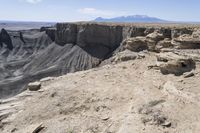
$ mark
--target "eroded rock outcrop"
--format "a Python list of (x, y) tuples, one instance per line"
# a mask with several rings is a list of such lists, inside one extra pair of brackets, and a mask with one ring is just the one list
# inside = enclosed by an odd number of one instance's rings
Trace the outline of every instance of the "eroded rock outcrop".
[(55, 41), (55, 37), (56, 29), (55, 27), (41, 27), (40, 32), (41, 32), (45, 31), (48, 36), (50, 37), (52, 41)]
[(200, 49), (200, 37), (196, 35), (191, 35), (185, 34), (178, 37), (179, 38), (174, 38), (172, 42), (172, 44), (176, 47), (174, 48), (181, 49)]
[(93, 56), (102, 59), (106, 57), (119, 46), (122, 41), (122, 27), (120, 26), (101, 25), (95, 24), (75, 24), (68, 23), (64, 24), (57, 24), (56, 41), (57, 44), (62, 45), (68, 44), (70, 43), (76, 45), (80, 47), (86, 51)]
[(111, 61), (109, 62), (114, 63), (112, 62), (116, 63), (125, 61), (134, 60), (138, 57), (138, 54), (129, 50), (125, 50), (125, 51), (120, 52), (115, 55), (110, 59), (107, 61)]
[(8, 33), (5, 29), (2, 29), (0, 33), (0, 47), (3, 47), (4, 43), (10, 51), (11, 49), (12, 51), (13, 47), (12, 41)]
[(137, 37), (133, 38), (129, 38), (125, 40), (124, 39), (123, 46), (124, 48), (132, 51), (137, 52), (145, 50), (149, 49), (148, 48), (146, 41), (146, 38), (144, 37)]
[(189, 72), (195, 69), (196, 68), (196, 64), (194, 60), (193, 59), (182, 56), (177, 55), (173, 53), (161, 53), (163, 54), (158, 54), (157, 56), (157, 60), (161, 62), (163, 62), (159, 65), (160, 71), (164, 74), (173, 74), (177, 76), (181, 75), (186, 72)]
[(165, 38), (165, 39), (160, 41), (156, 44), (155, 49), (156, 51), (160, 51), (164, 48), (173, 48), (173, 46), (171, 42), (171, 39), (167, 38)]
[(156, 46), (158, 42), (164, 39), (164, 35), (160, 33), (157, 31), (154, 32), (149, 34), (145, 37), (139, 36), (126, 39), (123, 43), (124, 48), (127, 49), (131, 50), (135, 52), (137, 52), (145, 50), (154, 51), (156, 50)]
[(182, 75), (183, 73), (193, 71), (191, 70), (195, 69), (195, 62), (191, 59), (180, 59), (176, 60), (173, 60), (163, 64), (160, 67), (160, 69), (163, 74), (169, 74)]
[(57, 28), (55, 36), (56, 36), (55, 41), (56, 43), (60, 45), (64, 45), (69, 43), (74, 44), (76, 44), (77, 36), (77, 25), (75, 24), (71, 24), (71, 23), (69, 24), (57, 24), (56, 27)]
[(171, 29), (171, 30), (167, 28), (166, 29), (162, 28), (155, 28), (150, 32), (146, 32), (149, 34), (144, 34), (141, 36), (132, 36), (134, 37), (128, 36), (128, 38), (124, 41), (123, 46), (125, 43), (125, 49), (130, 49), (130, 47), (133, 47), (133, 51), (138, 51), (137, 48), (140, 47), (147, 47), (144, 49), (148, 49), (149, 51), (153, 51), (160, 52), (164, 49), (168, 48), (173, 49), (200, 49), (200, 34), (198, 29), (195, 29), (193, 30), (189, 28)]

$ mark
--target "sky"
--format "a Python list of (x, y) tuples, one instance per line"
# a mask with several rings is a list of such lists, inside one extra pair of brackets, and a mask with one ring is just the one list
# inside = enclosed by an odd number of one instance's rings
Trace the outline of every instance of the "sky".
[(152, 17), (156, 17), (167, 20), (172, 21), (183, 21), (200, 22), (200, 0), (0, 0), (0, 20), (4, 20), (27, 21), (34, 21), (57, 22), (62, 22), (85, 21), (92, 20), (97, 17), (112, 18), (112, 17), (134, 15), (147, 15)]

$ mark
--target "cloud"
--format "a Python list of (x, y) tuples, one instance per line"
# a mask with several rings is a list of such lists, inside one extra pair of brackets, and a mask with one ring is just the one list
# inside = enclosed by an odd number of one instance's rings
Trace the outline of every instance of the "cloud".
[(24, 1), (29, 3), (34, 4), (41, 2), (43, 0), (22, 0), (20, 1)]
[(78, 9), (78, 12), (81, 14), (93, 16), (109, 17), (112, 17), (117, 15), (117, 13), (113, 11), (105, 10), (101, 10), (93, 8), (81, 8), (83, 9)]

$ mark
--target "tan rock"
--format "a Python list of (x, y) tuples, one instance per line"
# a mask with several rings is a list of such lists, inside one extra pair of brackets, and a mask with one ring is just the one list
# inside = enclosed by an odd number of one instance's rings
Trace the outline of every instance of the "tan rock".
[(188, 73), (184, 73), (184, 78), (189, 78), (195, 76), (194, 72), (186, 72)]
[(123, 42), (124, 48), (132, 51), (137, 52), (142, 51), (148, 49), (147, 44), (145, 40), (145, 37), (135, 37), (133, 38), (129, 38), (127, 39)]
[(200, 47), (200, 37), (196, 36), (198, 35), (193, 34), (195, 35), (191, 35), (185, 34), (178, 37), (179, 38), (174, 38), (172, 42), (172, 44), (176, 47), (174, 48), (181, 49), (199, 49)]
[(41, 87), (41, 82), (32, 82), (34, 83), (29, 83), (28, 85), (28, 89), (31, 91), (38, 91)]
[(183, 59), (186, 57), (178, 55), (172, 52), (166, 52), (164, 53), (160, 53), (156, 55), (157, 59), (157, 61), (166, 62), (177, 59)]
[(157, 42), (164, 39), (164, 38), (163, 34), (160, 33), (156, 31), (146, 36), (147, 39), (149, 39), (153, 40)]
[(167, 62), (160, 65), (160, 71), (164, 74), (174, 74), (178, 76), (181, 75), (186, 72), (189, 72), (196, 68), (195, 63), (192, 59), (174, 59), (176, 60), (172, 60)]
[(173, 44), (172, 46), (171, 41), (169, 38), (165, 38), (164, 40), (160, 41), (156, 44), (156, 50), (159, 51), (164, 48), (172, 48)]
[(113, 58), (114, 62), (118, 62), (131, 60), (135, 60), (137, 58), (137, 54), (136, 53), (129, 50), (125, 50), (125, 51), (117, 53)]

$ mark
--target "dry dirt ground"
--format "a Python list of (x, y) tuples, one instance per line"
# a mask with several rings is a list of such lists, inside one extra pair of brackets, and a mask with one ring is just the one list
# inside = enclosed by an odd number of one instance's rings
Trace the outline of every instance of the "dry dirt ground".
[[(200, 64), (197, 62), (193, 77), (185, 78), (183, 76), (176, 76), (172, 74), (164, 75), (158, 70), (154, 69), (150, 69), (147, 67), (156, 64), (156, 58), (155, 53), (147, 53), (144, 58), (109, 65), (85, 71), (75, 73), (47, 80), (43, 80), (42, 87), (39, 91), (35, 92), (26, 91), (18, 96), (2, 101), (0, 105), (0, 122), (1, 124), (0, 133), (8, 133), (12, 132), (17, 133), (199, 133), (200, 129)], [(2, 115), (3, 113), (8, 115)]]

